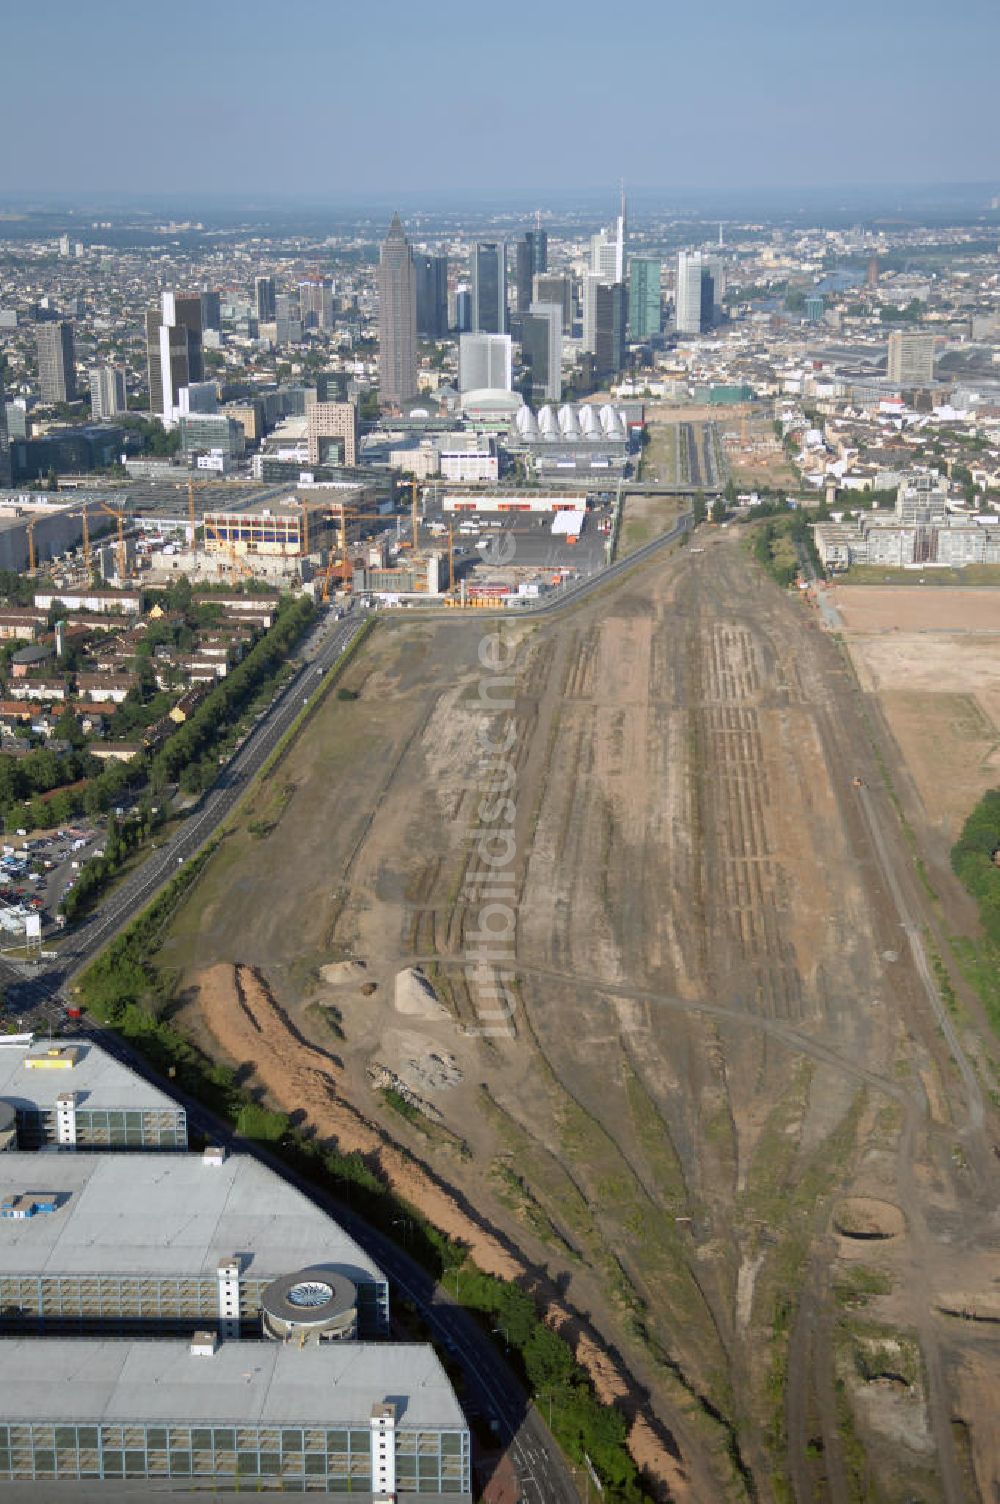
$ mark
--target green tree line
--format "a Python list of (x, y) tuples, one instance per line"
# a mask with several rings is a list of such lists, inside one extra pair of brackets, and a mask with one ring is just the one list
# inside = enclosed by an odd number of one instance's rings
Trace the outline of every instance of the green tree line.
[(994, 855), (1000, 848), (1000, 788), (987, 792), (971, 812), (951, 853), (951, 864), (960, 881), (977, 901), (981, 923), (987, 936), (995, 945), (1000, 946), (1000, 869), (994, 863)]

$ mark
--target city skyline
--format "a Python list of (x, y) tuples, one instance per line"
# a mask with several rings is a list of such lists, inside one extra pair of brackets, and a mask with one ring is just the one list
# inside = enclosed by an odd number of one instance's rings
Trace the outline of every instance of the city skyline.
[[(6, 48), (27, 62), (45, 47), (47, 77), (62, 109), (34, 121), (31, 158), (8, 163), (6, 193), (141, 193), (198, 196), (209, 193), (323, 197), (370, 185), (379, 193), (479, 189), (540, 191), (557, 180), (567, 190), (618, 179), (622, 137), (588, 101), (615, 76), (628, 81), (628, 177), (634, 184), (717, 191), (748, 181), (767, 188), (878, 184), (890, 174), (900, 183), (990, 182), (994, 167), (990, 74), (1000, 23), (995, 9), (977, 1), (948, 14), (948, 51), (963, 58), (962, 77), (942, 78), (937, 62), (939, 11), (926, 0), (905, 7), (896, 0), (872, 9), (850, 0), (837, 13), (837, 27), (776, 2), (750, 12), (726, 0), (703, 17), (671, 12), (642, 0), (618, 32), (596, 24), (598, 7), (585, 5), (568, 35), (563, 12), (550, 4), (530, 11), (531, 49), (521, 47), (521, 27), (498, 30), (491, 15), (444, 3), (429, 26), (424, 14), (386, 0), (379, 13), (317, 12), (302, 0), (291, 0), (278, 28), (260, 3), (238, 9), (228, 0), (207, 11), (179, 0), (167, 31), (157, 13), (129, 10), (127, 30), (114, 2), (88, 12), (53, 0), (5, 18)], [(258, 78), (306, 78), (298, 39), (308, 24), (311, 60), (350, 55), (354, 64), (338, 78), (345, 140), (334, 164), (309, 146), (326, 114), (325, 96), (307, 86), (285, 92), (282, 133), (260, 133), (251, 83)], [(113, 145), (98, 170), (83, 167), (65, 154), (65, 120), (82, 111)], [(217, 49), (228, 65), (178, 84), (177, 63), (192, 26), (206, 56)], [(962, 156), (931, 113), (913, 113), (912, 100), (929, 91), (943, 108), (962, 108)], [(5, 88), (12, 118), (31, 113), (33, 69), (12, 69)], [(523, 116), (504, 109), (503, 79), (515, 76), (534, 108)], [(445, 142), (444, 151), (401, 153), (401, 131), (410, 120), (422, 138)], [(564, 173), (533, 146), (541, 139), (572, 146)], [(374, 75), (394, 106), (373, 118), (365, 102)], [(664, 88), (663, 60), (683, 54), (696, 65), (672, 70)], [(121, 131), (130, 114), (143, 121), (143, 130)], [(854, 39), (848, 56), (836, 41), (845, 33)], [(836, 109), (837, 130), (825, 128), (829, 109)], [(478, 65), (484, 55), (492, 61), (485, 79)]]

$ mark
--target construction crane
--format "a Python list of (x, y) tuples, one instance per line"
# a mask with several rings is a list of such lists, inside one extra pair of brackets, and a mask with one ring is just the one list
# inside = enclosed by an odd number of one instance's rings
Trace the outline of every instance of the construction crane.
[(418, 482), (414, 479), (410, 482), (411, 494), (411, 514), (412, 542), (402, 542), (401, 547), (407, 548), (412, 547), (413, 551), (417, 552), (419, 541), (418, 505)]
[(343, 588), (347, 588), (347, 542), (346, 531), (348, 522), (368, 520), (391, 521), (391, 514), (383, 513), (367, 513), (348, 511), (346, 505), (342, 503), (323, 516), (334, 518), (338, 523), (338, 545), (331, 553), (328, 564), (323, 576), (323, 585), (321, 599), (325, 602), (329, 600), (331, 580), (339, 570)]
[[(124, 581), (127, 573), (127, 557), (124, 534), (124, 509), (115, 508), (102, 501), (97, 504), (101, 512), (116, 520), (117, 526), (117, 555), (116, 562), (119, 581)], [(84, 525), (85, 551), (85, 561), (89, 569), (89, 530), (86, 521)]]

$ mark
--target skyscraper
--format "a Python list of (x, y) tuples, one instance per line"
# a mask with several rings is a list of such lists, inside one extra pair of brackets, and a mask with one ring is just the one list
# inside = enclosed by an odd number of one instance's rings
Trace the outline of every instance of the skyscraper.
[(661, 264), (659, 260), (642, 257), (633, 257), (629, 264), (629, 326), (632, 339), (641, 340), (657, 336), (661, 330)]
[(448, 255), (415, 254), (413, 259), (415, 272), (417, 333), (423, 337), (436, 340), (446, 338), (448, 333)]
[(934, 379), (934, 335), (930, 333), (896, 330), (889, 335), (888, 348), (888, 376), (890, 380), (904, 386), (922, 386), (931, 384)]
[(592, 271), (584, 274), (582, 285), (582, 350), (592, 353), (595, 351), (596, 305), (596, 290), (605, 281), (601, 273)]
[(380, 398), (383, 405), (396, 405), (414, 396), (417, 390), (417, 366), (416, 291), (413, 257), (398, 214), (394, 214), (387, 236), (381, 247), (377, 281), (379, 305), (379, 376)]
[(201, 325), (202, 331), (210, 329), (217, 331), (221, 330), (221, 297), (218, 291), (203, 290), (200, 296), (201, 306)]
[(536, 229), (527, 231), (524, 239), (530, 244), (532, 255), (532, 275), (544, 274), (548, 269), (547, 242), (547, 232), (536, 225)]
[(163, 297), (164, 321), (185, 328), (187, 335), (188, 371), (188, 383), (199, 382), (204, 379), (202, 341), (201, 294), (165, 293)]
[(677, 283), (675, 301), (675, 328), (682, 333), (698, 333), (710, 327), (725, 290), (723, 258), (698, 252), (681, 251), (678, 256)]
[(533, 248), (526, 235), (515, 243), (515, 262), (514, 275), (516, 311), (520, 314), (527, 314), (532, 300), (533, 280)]
[(162, 312), (160, 308), (155, 307), (146, 310), (144, 317), (147, 360), (147, 379), (149, 390), (149, 410), (151, 415), (161, 415), (163, 406), (162, 383), (160, 373), (159, 342), (159, 329), (162, 323)]
[(260, 275), (255, 278), (256, 315), (259, 322), (271, 323), (275, 321), (275, 280), (273, 276)]
[(89, 381), (92, 415), (96, 420), (104, 421), (126, 411), (127, 404), (124, 372), (119, 367), (96, 365), (89, 369)]
[(547, 268), (547, 232), (537, 229), (527, 231), (515, 244), (515, 261), (514, 274), (516, 309), (521, 314), (528, 313), (533, 297), (533, 284), (535, 276), (544, 273)]
[(562, 304), (533, 303), (529, 314), (520, 318), (522, 360), (531, 369), (532, 394), (534, 400), (560, 402), (562, 394)]
[(603, 228), (591, 238), (591, 272), (598, 274), (606, 284), (624, 283), (626, 274), (626, 249), (627, 229), (625, 196), (623, 187), (619, 214), (611, 226)]
[(40, 324), (36, 331), (36, 343), (41, 394), (42, 401), (46, 403), (72, 402), (76, 399), (75, 355), (72, 325), (64, 321)]
[(161, 309), (148, 310), (146, 316), (147, 358), (151, 414), (160, 416), (165, 424), (173, 424), (179, 404), (179, 390), (203, 379), (201, 320), (201, 295), (167, 291), (162, 294)]
[(299, 283), (299, 303), (301, 322), (304, 329), (330, 330), (333, 326), (333, 290), (329, 279), (314, 278)]
[(490, 388), (512, 390), (512, 343), (510, 335), (481, 333), (470, 333), (459, 336), (459, 384), (461, 392)]
[(504, 334), (508, 328), (506, 243), (501, 241), (478, 243), (474, 246), (472, 257), (472, 332)]
[(627, 288), (621, 283), (599, 283), (595, 289), (594, 340), (593, 350), (595, 374), (599, 380), (613, 376), (623, 369), (624, 364), (628, 302)]
[(562, 308), (562, 321), (564, 333), (569, 334), (573, 323), (573, 309), (572, 282), (570, 276), (547, 273), (537, 273), (533, 279), (533, 302), (543, 304), (559, 304)]
[(10, 486), (12, 478), (11, 474), (10, 449), (2, 368), (0, 364), (0, 486)]

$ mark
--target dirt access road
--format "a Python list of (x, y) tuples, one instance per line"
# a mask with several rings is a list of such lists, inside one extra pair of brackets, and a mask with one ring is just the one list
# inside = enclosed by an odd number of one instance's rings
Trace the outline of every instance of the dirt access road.
[[(639, 1422), (632, 1445), (678, 1499), (950, 1499), (990, 1497), (997, 1361), (987, 1325), (959, 1314), (989, 1307), (997, 1238), (988, 1097), (981, 1124), (927, 994), (924, 897), (871, 748), (864, 696), (838, 644), (821, 634), (803, 605), (761, 576), (733, 535), (713, 533), (552, 622), (504, 625), (515, 703), (493, 727), (510, 722), (515, 975), (511, 1032), (484, 1035), (481, 990), (466, 970), (482, 924), (484, 863), (475, 841), (496, 790), (496, 765), (480, 760), (480, 641), (492, 623), (398, 621), (379, 632), (348, 673), (357, 701), (329, 700), (248, 809), (181, 911), (161, 958), (178, 975), (179, 1021), (212, 1049), (253, 1068), (275, 1102), (301, 1109), (300, 1050), (309, 1052), (308, 1112), (344, 1144), (392, 1141), (435, 1175), (434, 1208), (489, 1256), (495, 1246), (546, 1297), (608, 1394), (617, 1392)], [(240, 962), (261, 982), (252, 1025), (225, 1001), (224, 971)], [(957, 1050), (975, 1043), (963, 1024)]]

